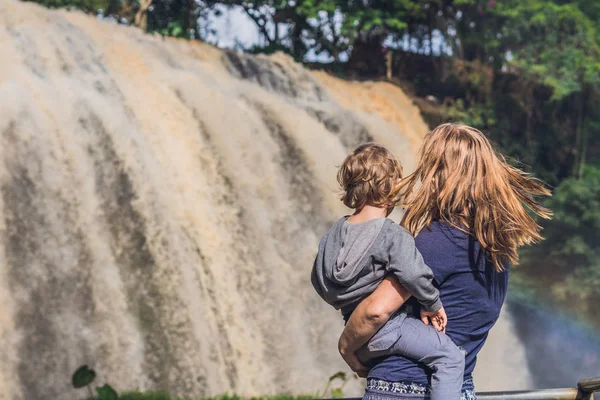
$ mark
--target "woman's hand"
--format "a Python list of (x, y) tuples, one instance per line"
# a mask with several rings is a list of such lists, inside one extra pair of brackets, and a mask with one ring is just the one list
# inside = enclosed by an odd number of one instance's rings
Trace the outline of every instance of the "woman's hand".
[(360, 303), (352, 314), (339, 340), (338, 347), (341, 355), (352, 370), (362, 377), (366, 376), (368, 370), (356, 357), (355, 352), (369, 340), (388, 320), (393, 312), (402, 306), (404, 302), (410, 298), (411, 294), (399, 283), (395, 277), (390, 276), (385, 278), (372, 294)]
[(366, 378), (368, 374), (369, 369), (365, 365), (360, 362), (358, 358), (354, 352), (345, 352), (340, 349), (340, 353), (345, 362), (346, 362), (352, 371), (356, 373), (360, 378)]

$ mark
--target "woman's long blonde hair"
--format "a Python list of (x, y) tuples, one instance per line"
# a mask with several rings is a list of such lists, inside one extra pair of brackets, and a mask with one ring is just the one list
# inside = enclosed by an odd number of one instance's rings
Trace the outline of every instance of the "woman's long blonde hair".
[(415, 172), (402, 181), (400, 191), (404, 198), (404, 204), (407, 208), (401, 224), (414, 235), (435, 220), (440, 220), (474, 236), (485, 250), (497, 271), (503, 271), (505, 262), (518, 264), (518, 247), (542, 240), (540, 233), (541, 228), (527, 211), (525, 206), (542, 218), (550, 218), (552, 214), (536, 200), (536, 196), (550, 196), (550, 192), (541, 181), (508, 164), (503, 156), (497, 153), (484, 135), (478, 130), (467, 125), (442, 124), (426, 135), (419, 157)]

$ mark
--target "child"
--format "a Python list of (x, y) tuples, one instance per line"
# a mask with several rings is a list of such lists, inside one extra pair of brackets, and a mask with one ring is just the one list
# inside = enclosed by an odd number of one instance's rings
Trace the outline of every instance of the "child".
[[(430, 400), (456, 400), (460, 398), (464, 371), (464, 354), (444, 333), (447, 318), (439, 297), (439, 292), (432, 283), (433, 273), (423, 260), (410, 233), (387, 218), (400, 199), (398, 186), (402, 178), (402, 169), (398, 161), (385, 147), (375, 144), (364, 144), (355, 149), (344, 161), (338, 172), (338, 181), (343, 191), (342, 200), (346, 206), (355, 209), (354, 215), (344, 217), (337, 221), (320, 242), (311, 277), (312, 283), (318, 293), (325, 301), (341, 311), (346, 321), (356, 306), (376, 289), (386, 275), (393, 274), (398, 280), (421, 304), (421, 321), (413, 317), (402, 307), (356, 354), (362, 362), (366, 363), (373, 358), (392, 354), (396, 354), (412, 358), (427, 365), (432, 371)], [(408, 345), (416, 342), (408, 336), (424, 338), (418, 341), (418, 345)], [(429, 317), (436, 328), (424, 324)], [(431, 337), (431, 330), (435, 330), (435, 335)], [(402, 336), (400, 332), (411, 332)]]

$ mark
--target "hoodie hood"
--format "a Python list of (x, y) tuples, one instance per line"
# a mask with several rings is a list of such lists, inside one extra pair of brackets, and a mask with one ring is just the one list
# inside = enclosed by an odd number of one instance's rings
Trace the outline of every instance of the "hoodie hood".
[(364, 268), (366, 259), (369, 255), (369, 251), (375, 242), (384, 225), (386, 218), (379, 218), (357, 223), (349, 223), (346, 217), (333, 227), (338, 231), (329, 237), (325, 245), (325, 253), (332, 255), (334, 257), (324, 257), (322, 266), (324, 275), (331, 281), (343, 286), (347, 286), (352, 285)]

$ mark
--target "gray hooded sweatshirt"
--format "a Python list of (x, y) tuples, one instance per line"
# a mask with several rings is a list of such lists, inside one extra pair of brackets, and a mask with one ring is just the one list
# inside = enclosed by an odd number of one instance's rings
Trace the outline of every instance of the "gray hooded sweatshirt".
[(346, 216), (337, 221), (320, 241), (319, 248), (312, 270), (311, 281), (318, 294), (327, 302), (347, 315), (380, 284), (386, 275), (393, 274), (398, 280), (420, 303), (426, 311), (437, 312), (442, 306), (438, 291), (432, 283), (433, 274), (430, 268), (425, 264), (421, 255), (416, 248), (414, 239), (408, 231), (386, 218), (378, 218), (359, 223), (349, 223)]

